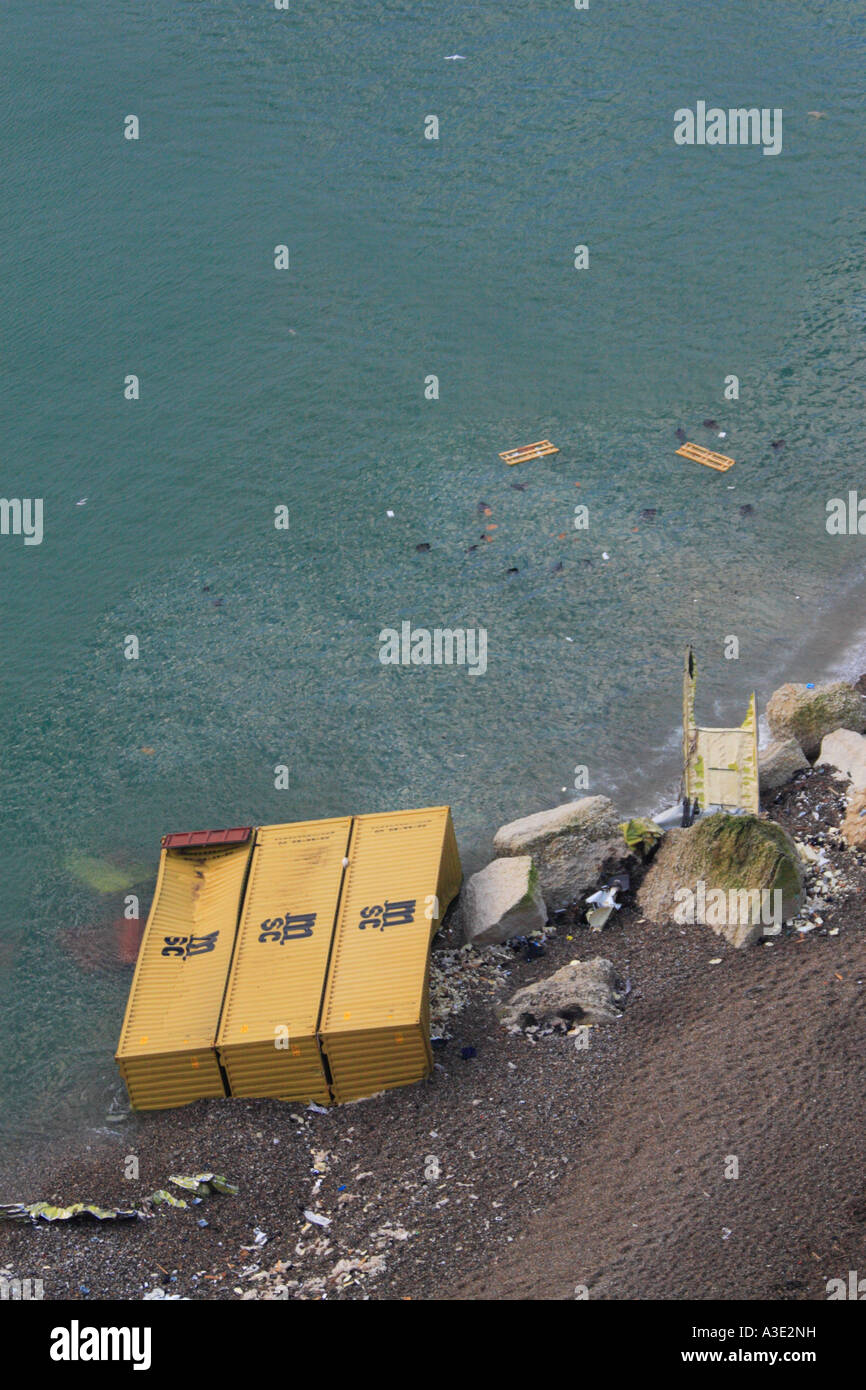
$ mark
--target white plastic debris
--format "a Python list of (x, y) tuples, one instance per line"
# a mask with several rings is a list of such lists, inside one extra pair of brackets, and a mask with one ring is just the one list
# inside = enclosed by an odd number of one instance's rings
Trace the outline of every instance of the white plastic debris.
[(306, 1220), (311, 1223), (324, 1228), (328, 1228), (331, 1223), (331, 1218), (307, 1209), (303, 1213)]

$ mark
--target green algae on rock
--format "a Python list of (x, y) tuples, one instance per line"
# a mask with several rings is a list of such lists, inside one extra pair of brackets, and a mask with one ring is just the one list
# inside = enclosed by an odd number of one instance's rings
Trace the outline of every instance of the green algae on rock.
[(849, 729), (861, 734), (866, 728), (866, 703), (858, 690), (847, 682), (841, 681), (817, 686), (812, 689), (803, 684), (789, 683), (778, 688), (767, 703), (766, 716), (771, 731), (777, 740), (796, 739), (808, 759), (812, 760), (818, 755), (823, 737), (837, 729)]
[[(749, 945), (763, 936), (765, 928), (789, 919), (801, 908), (804, 892), (804, 876), (795, 846), (781, 826), (756, 816), (716, 813), (702, 818), (687, 830), (669, 830), (639, 891), (638, 901), (645, 915), (652, 921), (684, 920), (710, 926), (735, 946)], [(677, 916), (687, 898), (691, 898), (691, 915)]]

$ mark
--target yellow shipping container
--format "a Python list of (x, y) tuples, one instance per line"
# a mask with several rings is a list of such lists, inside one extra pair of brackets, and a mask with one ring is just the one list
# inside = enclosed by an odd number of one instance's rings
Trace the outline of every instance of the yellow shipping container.
[(344, 818), (262, 827), (258, 828), (217, 1042), (220, 1058), (228, 1076), (231, 1095), (329, 1103), (331, 1099), (317, 1035), (317, 1029), (352, 820)]
[[(225, 1095), (225, 1086), (214, 1046), (235, 936), (239, 909), (252, 846), (250, 829), (224, 832), (201, 832), (200, 836), (164, 836), (155, 894), (139, 953), (116, 1056), (135, 1109), (157, 1109), (182, 1105), (199, 1099)], [(185, 843), (187, 847), (172, 847), (172, 841)]]
[(334, 1098), (342, 1103), (423, 1079), (433, 1067), (429, 1038), (429, 945), (450, 902), (459, 890), (462, 874), (449, 807), (360, 816), (354, 821), (319, 1030), (330, 1071)]

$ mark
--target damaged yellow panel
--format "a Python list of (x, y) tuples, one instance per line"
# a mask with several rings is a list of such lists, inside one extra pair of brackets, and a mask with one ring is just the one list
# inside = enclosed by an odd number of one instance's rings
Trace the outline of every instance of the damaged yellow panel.
[(429, 948), (442, 917), (459, 888), (462, 876), (449, 807), (355, 817), (319, 1032), (330, 1070), (334, 1099), (345, 1102), (422, 1079), (433, 1068), (429, 1036)]
[(233, 1096), (267, 1097), (328, 1104), (330, 1093), (316, 1034), (352, 819), (345, 818), (260, 827), (257, 834), (217, 1043)]
[(135, 1109), (159, 1109), (226, 1094), (214, 1046), (235, 935), (239, 908), (251, 850), (251, 836), (246, 842), (209, 848), (163, 848), (155, 894), (142, 941), (123, 1024), (116, 1059)]
[(690, 646), (686, 651), (683, 690), (683, 736), (684, 796), (690, 802), (697, 801), (701, 811), (715, 805), (727, 810), (743, 810), (757, 814), (759, 810), (759, 789), (756, 702), (752, 692), (746, 717), (741, 727), (732, 729), (702, 728), (696, 725), (694, 712), (696, 680), (696, 664), (693, 651)]

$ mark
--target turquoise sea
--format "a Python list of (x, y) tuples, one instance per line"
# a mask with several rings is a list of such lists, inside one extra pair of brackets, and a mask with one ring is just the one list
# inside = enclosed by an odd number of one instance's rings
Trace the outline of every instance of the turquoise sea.
[[(650, 808), (676, 784), (682, 646), (696, 644), (701, 722), (740, 722), (753, 687), (762, 701), (783, 678), (814, 679), (857, 657), (866, 538), (826, 534), (826, 500), (862, 486), (866, 319), (864, 168), (865, 6), (858, 0), (639, 0), (576, 11), (569, 1), (293, 0), (287, 13), (262, 0), (5, 0), (0, 26), (2, 148), (2, 496), (44, 499), (43, 543), (0, 534), (3, 894), (0, 903), (0, 1136), (6, 1157), (101, 1124), (124, 1095), (112, 1060), (131, 974), (120, 928), (125, 890), (95, 887), (86, 857), (110, 862), (148, 905), (162, 832), (450, 802), (467, 869), (483, 864), (496, 825), (572, 796), (576, 765), (627, 811)], [(698, 103), (783, 109), (783, 150), (674, 145), (674, 111)], [(416, 626), (485, 628), (488, 670), (382, 666), (377, 634), (408, 619)], [(726, 475), (677, 457), (675, 429), (737, 460)], [(548, 437), (558, 455), (508, 469), (499, 451)], [(124, 378), (140, 377), (140, 400), (124, 399)], [(274, 246), (289, 247), (289, 270), (274, 269)], [(123, 138), (127, 115), (139, 116), (140, 139)], [(575, 505), (589, 507), (589, 529), (574, 529)], [(589, 268), (574, 269), (574, 246), (589, 247)], [(427, 116), (439, 117), (439, 141), (424, 139)], [(727, 636), (739, 637), (739, 660), (724, 659)], [(723, 396), (729, 375), (739, 377), (739, 400)], [(275, 766), (288, 768), (289, 788), (275, 789)]]

